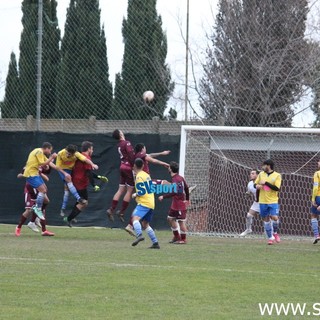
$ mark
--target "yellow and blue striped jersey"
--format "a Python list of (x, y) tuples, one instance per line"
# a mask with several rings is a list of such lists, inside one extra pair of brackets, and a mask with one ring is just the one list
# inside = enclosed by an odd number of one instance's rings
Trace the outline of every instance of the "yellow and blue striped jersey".
[(313, 186), (312, 197), (312, 201), (314, 202), (316, 197), (319, 196), (320, 196), (320, 190), (319, 186), (320, 178), (319, 180), (320, 172), (320, 171), (316, 171), (314, 174), (313, 181)]

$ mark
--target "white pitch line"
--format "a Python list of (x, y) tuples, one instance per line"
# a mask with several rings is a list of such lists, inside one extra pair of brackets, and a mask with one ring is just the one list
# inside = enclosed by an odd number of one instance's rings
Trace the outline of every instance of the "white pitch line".
[(295, 276), (306, 276), (310, 277), (319, 278), (319, 274), (301, 273), (275, 272), (271, 271), (251, 270), (244, 270), (225, 268), (213, 268), (191, 267), (184, 267), (180, 265), (176, 266), (156, 265), (139, 264), (125, 263), (117, 263), (109, 262), (111, 263), (99, 262), (82, 262), (78, 261), (58, 260), (51, 260), (43, 258), (39, 259), (35, 258), (6, 257), (0, 256), (0, 260), (14, 261), (18, 262), (20, 261), (24, 263), (31, 264), (37, 263), (37, 265), (60, 264), (73, 264), (85, 266), (93, 266), (91, 265), (100, 266), (113, 266), (123, 268), (147, 268), (180, 269), (178, 270), (184, 269), (188, 271), (210, 271), (223, 272), (242, 273), (246, 273), (264, 275), (272, 275)]

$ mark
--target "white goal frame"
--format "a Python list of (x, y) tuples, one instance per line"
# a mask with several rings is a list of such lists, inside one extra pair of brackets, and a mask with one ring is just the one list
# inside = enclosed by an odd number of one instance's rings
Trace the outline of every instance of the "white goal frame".
[(180, 149), (179, 168), (179, 174), (184, 176), (185, 168), (186, 147), (187, 139), (187, 132), (193, 130), (202, 131), (206, 131), (211, 132), (209, 131), (232, 132), (249, 132), (272, 133), (274, 132), (279, 133), (300, 133), (320, 134), (320, 129), (304, 128), (292, 128), (270, 127), (246, 127), (224, 126), (214, 126), (192, 125), (182, 125), (181, 128)]
[[(203, 145), (204, 149), (209, 148), (207, 153), (214, 153), (222, 161), (242, 168), (241, 175), (243, 179), (243, 171), (248, 171), (253, 168), (234, 161), (228, 157), (228, 151), (237, 152), (262, 152), (261, 165), (269, 154), (277, 154), (295, 152), (304, 154), (309, 157), (300, 167), (293, 170), (292, 163), (288, 159), (288, 171), (279, 171), (284, 175), (285, 185), (288, 181), (288, 174), (299, 182), (299, 192), (305, 194), (298, 210), (300, 214), (296, 221), (297, 230), (292, 228), (286, 235), (302, 237), (311, 235), (311, 229), (309, 219), (309, 210), (311, 203), (312, 181), (313, 172), (316, 171), (316, 163), (320, 156), (320, 129), (312, 128), (290, 128), (268, 127), (239, 127), (192, 125), (182, 125), (180, 143), (179, 174), (185, 177), (190, 186), (195, 182), (198, 186), (195, 193), (191, 198), (191, 206), (188, 219), (191, 232), (195, 232), (232, 236), (236, 236), (239, 231), (239, 221), (245, 220), (246, 209), (242, 207), (235, 214), (240, 215), (230, 231), (222, 231), (214, 224), (216, 215), (222, 212), (221, 218), (217, 223), (222, 223), (227, 216), (223, 216), (223, 211), (217, 210), (226, 208), (225, 206), (219, 207), (212, 217), (212, 211), (209, 214), (210, 224), (207, 231), (199, 231), (206, 228), (205, 215), (207, 219), (207, 212), (211, 210), (215, 203), (208, 204), (209, 208), (205, 204), (212, 196), (218, 189), (211, 190), (210, 197), (206, 194), (207, 182), (204, 182), (203, 189), (199, 182), (201, 175), (197, 175), (197, 165), (202, 170), (208, 168), (211, 172), (211, 167), (205, 158), (196, 159), (197, 149), (192, 149), (193, 142), (197, 135), (205, 137), (206, 130), (210, 145)], [(285, 202), (284, 209), (288, 209), (288, 201), (300, 201), (295, 192), (288, 194), (286, 190), (292, 190), (289, 185), (279, 197), (283, 199), (283, 196), (290, 195), (291, 199), (282, 201)], [(289, 215), (284, 211), (284, 226), (288, 224)], [(234, 198), (241, 197), (242, 189), (240, 193), (231, 193)], [(257, 225), (257, 232), (261, 234), (262, 227)], [(239, 137), (248, 137), (239, 144)], [(303, 231), (299, 232), (299, 227), (302, 223)], [(184, 175), (190, 175), (190, 169), (192, 176), (187, 177)], [(187, 149), (190, 142), (191, 149)], [(314, 168), (314, 171), (310, 171), (310, 167)], [(275, 139), (271, 138), (274, 132)], [(195, 135), (191, 135), (192, 130)], [(221, 133), (221, 138), (217, 132)], [(304, 170), (308, 171), (306, 175)], [(278, 163), (276, 160), (276, 168)], [(205, 207), (201, 207), (204, 203)]]

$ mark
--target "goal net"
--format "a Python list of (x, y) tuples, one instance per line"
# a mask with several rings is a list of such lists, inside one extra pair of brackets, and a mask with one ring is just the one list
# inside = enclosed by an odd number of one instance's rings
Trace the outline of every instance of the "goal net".
[[(311, 236), (310, 217), (310, 211), (313, 173), (317, 170), (317, 162), (320, 157), (320, 129), (262, 128), (232, 127), (198, 126), (182, 126), (181, 133), (180, 160), (180, 171), (190, 186), (197, 185), (191, 196), (191, 204), (188, 214), (188, 227), (190, 232), (226, 236), (236, 236), (245, 230), (246, 215), (253, 201), (245, 195), (251, 169), (260, 169), (264, 160), (271, 158), (275, 163), (275, 170), (282, 174), (282, 185), (279, 196), (280, 210), (280, 234), (295, 237)], [(263, 222), (259, 219), (254, 219), (253, 228), (253, 234), (263, 234)]]

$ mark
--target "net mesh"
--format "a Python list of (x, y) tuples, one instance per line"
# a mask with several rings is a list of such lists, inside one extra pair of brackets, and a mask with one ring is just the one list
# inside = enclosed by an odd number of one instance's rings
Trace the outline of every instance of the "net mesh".
[[(275, 170), (282, 174), (282, 184), (279, 198), (280, 208), (280, 233), (289, 236), (311, 236), (309, 217), (313, 174), (317, 169), (317, 162), (319, 154), (320, 139), (319, 132), (309, 133), (282, 133), (275, 130), (274, 132), (250, 132), (236, 131), (232, 132), (220, 131), (199, 131), (195, 130), (187, 131), (187, 138), (185, 160), (185, 170), (184, 175), (189, 185), (197, 185), (191, 196), (191, 205), (188, 217), (188, 227), (190, 232), (196, 232), (223, 235), (238, 235), (245, 230), (246, 214), (254, 201), (246, 196), (247, 186), (251, 169), (259, 169), (265, 159), (272, 158), (275, 163)], [(263, 226), (260, 218), (254, 220), (253, 233), (258, 234), (263, 234)]]

